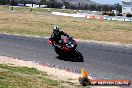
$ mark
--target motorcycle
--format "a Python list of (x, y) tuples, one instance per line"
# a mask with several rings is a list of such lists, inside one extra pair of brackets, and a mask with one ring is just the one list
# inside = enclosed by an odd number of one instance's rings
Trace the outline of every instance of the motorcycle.
[(53, 45), (54, 47), (55, 52), (61, 57), (71, 57), (76, 58), (76, 61), (83, 62), (83, 60), (84, 60), (82, 55), (77, 49), (77, 44), (75, 40), (74, 41), (73, 37), (68, 37), (70, 38), (66, 37), (64, 38), (62, 38), (59, 42), (59, 46), (53, 39), (52, 41), (49, 37), (48, 43)]

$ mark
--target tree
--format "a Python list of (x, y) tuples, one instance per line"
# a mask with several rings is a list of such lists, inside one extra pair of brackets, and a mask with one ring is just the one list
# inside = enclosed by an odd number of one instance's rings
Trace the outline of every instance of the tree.
[(92, 4), (88, 6), (88, 9), (92, 11), (96, 10), (96, 5), (94, 4)]
[(16, 6), (17, 5), (17, 1), (15, 0), (10, 0), (10, 5), (12, 6)]
[(117, 4), (114, 4), (114, 6), (115, 10), (119, 11), (121, 14), (122, 10), (122, 4), (121, 6), (118, 2)]
[(100, 5), (96, 5), (96, 11), (101, 11), (101, 6)]
[(102, 12), (103, 11), (109, 11), (108, 5), (101, 5)]
[(62, 4), (64, 4), (66, 9), (70, 8), (70, 6), (69, 2), (65, 2)]
[(40, 3), (41, 4), (46, 4), (46, 0), (41, 0)]
[(9, 4), (10, 2), (10, 0), (0, 0), (0, 4), (3, 5)]

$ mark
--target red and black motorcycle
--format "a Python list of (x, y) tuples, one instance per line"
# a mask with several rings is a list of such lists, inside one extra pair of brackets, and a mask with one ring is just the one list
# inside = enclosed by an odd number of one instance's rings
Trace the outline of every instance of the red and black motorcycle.
[(53, 45), (54, 47), (55, 52), (60, 56), (63, 57), (71, 57), (76, 58), (76, 61), (84, 62), (82, 61), (84, 60), (82, 55), (77, 49), (77, 44), (75, 40), (71, 37), (67, 38), (69, 37), (64, 37), (66, 38), (62, 38), (59, 42), (59, 46), (53, 39), (52, 41), (49, 37), (48, 43)]

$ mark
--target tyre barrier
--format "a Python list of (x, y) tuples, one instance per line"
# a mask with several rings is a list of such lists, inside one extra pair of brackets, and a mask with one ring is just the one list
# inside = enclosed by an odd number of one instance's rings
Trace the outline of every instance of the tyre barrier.
[(105, 17), (101, 16), (96, 15), (98, 16), (94, 15), (87, 15), (89, 16), (85, 16), (85, 18), (94, 19), (103, 20), (104, 18)]
[(90, 16), (90, 19), (96, 19), (96, 16)]

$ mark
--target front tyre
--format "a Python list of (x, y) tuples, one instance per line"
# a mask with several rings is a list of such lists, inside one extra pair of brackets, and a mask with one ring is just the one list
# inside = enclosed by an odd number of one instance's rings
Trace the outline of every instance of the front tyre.
[(63, 54), (59, 48), (55, 47), (54, 49), (56, 53), (60, 56), (63, 56)]

